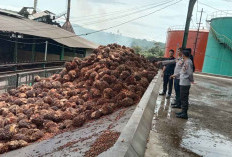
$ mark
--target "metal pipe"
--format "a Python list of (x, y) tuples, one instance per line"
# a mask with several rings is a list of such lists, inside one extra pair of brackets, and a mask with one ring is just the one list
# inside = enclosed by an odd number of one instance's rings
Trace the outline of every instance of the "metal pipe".
[(68, 0), (67, 13), (67, 17), (66, 22), (68, 22), (70, 18), (70, 12), (71, 0)]

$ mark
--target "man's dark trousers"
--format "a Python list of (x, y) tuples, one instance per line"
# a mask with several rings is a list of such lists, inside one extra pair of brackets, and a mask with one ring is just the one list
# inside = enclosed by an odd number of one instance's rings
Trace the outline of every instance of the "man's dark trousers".
[(174, 87), (176, 95), (176, 104), (177, 106), (181, 106), (180, 95), (180, 84), (179, 86), (180, 79), (174, 79)]
[(189, 101), (188, 103), (189, 99), (189, 91), (191, 86), (190, 85), (188, 86), (184, 86), (180, 85), (180, 92), (181, 106), (183, 112), (187, 113), (188, 108), (189, 104)]
[(167, 89), (167, 84), (168, 86), (168, 95), (171, 95), (172, 91), (173, 83), (173, 79), (171, 78), (170, 80), (171, 73), (170, 75), (168, 74), (164, 74), (163, 79), (163, 93), (165, 93), (166, 95)]

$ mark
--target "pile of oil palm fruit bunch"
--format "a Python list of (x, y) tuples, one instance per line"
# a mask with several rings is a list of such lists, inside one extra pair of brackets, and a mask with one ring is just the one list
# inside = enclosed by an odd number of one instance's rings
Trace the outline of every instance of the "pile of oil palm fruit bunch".
[(81, 126), (89, 121), (95, 120), (101, 117), (112, 113), (121, 108), (136, 105), (140, 100), (149, 84), (157, 73), (158, 69), (141, 55), (135, 53), (133, 49), (115, 44), (110, 44), (106, 46), (100, 46), (89, 56), (83, 59), (75, 58), (71, 61), (65, 63), (64, 68), (59, 74), (55, 74), (47, 78), (35, 77), (35, 82), (32, 86), (22, 85), (15, 89), (11, 89), (8, 93), (4, 93), (0, 95), (0, 153), (2, 153), (19, 148), (40, 140), (46, 139), (55, 135)]

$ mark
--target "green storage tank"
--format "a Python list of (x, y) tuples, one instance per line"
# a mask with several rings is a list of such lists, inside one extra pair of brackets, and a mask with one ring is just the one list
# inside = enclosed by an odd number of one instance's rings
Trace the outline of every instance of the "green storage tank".
[(202, 72), (216, 74), (221, 75), (232, 76), (232, 17), (218, 17), (216, 18), (212, 18), (210, 21), (210, 32), (208, 37), (208, 41), (206, 50), (204, 62)]

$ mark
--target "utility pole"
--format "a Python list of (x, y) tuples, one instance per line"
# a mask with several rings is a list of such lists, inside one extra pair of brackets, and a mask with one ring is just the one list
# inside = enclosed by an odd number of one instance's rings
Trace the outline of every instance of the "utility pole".
[(188, 36), (190, 23), (191, 19), (194, 6), (196, 2), (196, 0), (190, 0), (189, 3), (187, 17), (185, 26), (184, 39), (183, 37), (182, 47), (183, 49), (186, 48)]
[(195, 53), (197, 45), (198, 38), (199, 34), (200, 26), (202, 23), (201, 22), (203, 10), (203, 9), (202, 7), (200, 18), (200, 20), (198, 24), (199, 24), (198, 27), (197, 33), (194, 45), (193, 57), (195, 57)]

